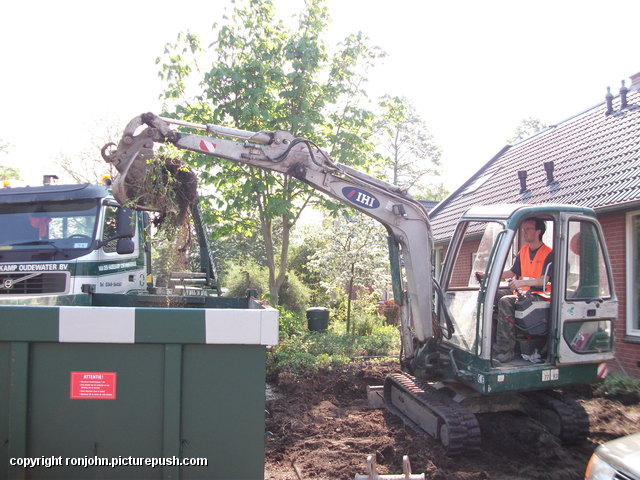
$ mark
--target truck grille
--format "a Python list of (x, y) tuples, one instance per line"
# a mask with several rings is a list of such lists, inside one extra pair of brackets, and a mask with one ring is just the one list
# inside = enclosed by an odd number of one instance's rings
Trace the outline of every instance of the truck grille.
[(22, 273), (0, 273), (0, 295), (30, 295), (60, 293), (66, 292), (68, 275), (63, 272), (45, 272), (32, 274), (20, 272)]

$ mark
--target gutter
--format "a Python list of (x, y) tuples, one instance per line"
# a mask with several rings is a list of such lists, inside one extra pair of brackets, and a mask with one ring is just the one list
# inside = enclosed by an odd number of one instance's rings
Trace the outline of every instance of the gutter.
[(610, 213), (617, 212), (621, 210), (630, 210), (636, 208), (640, 208), (640, 198), (620, 203), (608, 205), (605, 206), (593, 208), (597, 215)]

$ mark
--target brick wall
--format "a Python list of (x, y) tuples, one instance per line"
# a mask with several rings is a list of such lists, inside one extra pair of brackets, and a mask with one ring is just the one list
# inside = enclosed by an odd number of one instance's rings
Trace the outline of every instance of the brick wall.
[(480, 238), (476, 238), (469, 240), (465, 240), (461, 246), (458, 256), (454, 265), (450, 286), (453, 287), (465, 287), (469, 286), (469, 282), (472, 265), (472, 255), (478, 250), (480, 242)]
[(616, 294), (619, 301), (619, 312), (615, 327), (616, 341), (615, 345), (616, 353), (616, 360), (609, 363), (612, 370), (640, 378), (640, 368), (637, 364), (640, 360), (640, 343), (633, 343), (623, 339), (626, 335), (626, 320), (627, 316), (626, 307), (626, 235), (625, 231), (626, 223), (625, 212), (598, 216), (603, 229), (608, 251), (610, 256)]

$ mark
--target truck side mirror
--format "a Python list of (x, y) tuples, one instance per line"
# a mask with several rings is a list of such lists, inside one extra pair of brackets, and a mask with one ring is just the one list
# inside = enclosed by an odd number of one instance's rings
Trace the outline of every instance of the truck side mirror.
[(121, 238), (117, 240), (116, 250), (117, 254), (123, 255), (126, 254), (132, 254), (135, 250), (135, 245), (134, 241), (130, 238)]
[(116, 228), (116, 237), (123, 239), (127, 238), (131, 238), (135, 235), (134, 212), (133, 210), (122, 207), (117, 209)]

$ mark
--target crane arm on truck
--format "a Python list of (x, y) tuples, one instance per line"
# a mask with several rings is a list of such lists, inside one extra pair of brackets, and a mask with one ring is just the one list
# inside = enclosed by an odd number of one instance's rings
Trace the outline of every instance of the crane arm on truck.
[[(117, 200), (127, 205), (133, 200), (138, 208), (154, 210), (154, 206), (145, 202), (145, 192), (141, 190), (146, 172), (146, 160), (152, 156), (155, 143), (170, 143), (179, 148), (293, 176), (332, 197), (372, 217), (384, 225), (389, 234), (391, 243), (400, 247), (407, 278), (406, 290), (398, 301), (401, 310), (404, 357), (412, 358), (416, 344), (421, 345), (433, 337), (432, 314), (432, 291), (433, 287), (431, 262), (432, 238), (427, 211), (422, 204), (397, 187), (332, 161), (327, 153), (308, 140), (295, 137), (287, 132), (252, 132), (213, 125), (203, 125), (166, 118), (147, 113), (135, 118), (128, 124), (116, 149), (110, 153), (103, 149), (103, 157), (120, 172), (113, 185), (113, 193)], [(204, 135), (181, 133), (171, 128), (171, 124), (203, 130), (212, 135)]]

